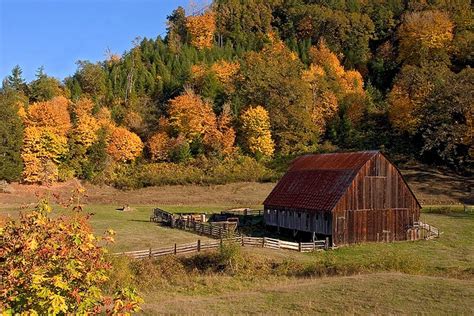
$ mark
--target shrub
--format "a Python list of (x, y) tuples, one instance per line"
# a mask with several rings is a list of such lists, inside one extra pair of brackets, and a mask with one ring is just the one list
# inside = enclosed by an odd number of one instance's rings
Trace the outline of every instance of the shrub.
[(71, 217), (50, 217), (51, 208), (46, 201), (41, 201), (35, 209), (29, 213), (21, 213), (19, 220), (9, 219), (1, 230), (2, 246), (0, 253), (2, 260), (2, 287), (0, 293), (0, 308), (8, 314), (97, 314), (104, 311), (109, 314), (120, 314), (138, 311), (141, 300), (133, 289), (118, 288), (112, 297), (106, 297), (102, 292), (101, 287), (107, 280), (107, 271), (110, 266), (104, 256), (105, 250), (99, 245), (100, 241), (112, 240), (110, 235), (100, 238), (94, 236), (88, 222), (88, 218), (76, 211)]
[(202, 158), (195, 159), (187, 164), (171, 163), (161, 163), (141, 164), (137, 163), (127, 164), (117, 164), (113, 172), (105, 182), (121, 189), (139, 188), (148, 186), (194, 184), (222, 184), (243, 181), (270, 181), (275, 179), (276, 175), (261, 163), (250, 157), (234, 155), (223, 160)]

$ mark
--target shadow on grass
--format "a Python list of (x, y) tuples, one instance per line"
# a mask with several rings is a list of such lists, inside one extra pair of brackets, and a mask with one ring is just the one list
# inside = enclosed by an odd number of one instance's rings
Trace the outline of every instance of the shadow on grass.
[(153, 223), (148, 220), (141, 220), (135, 219), (131, 219), (127, 221), (138, 222), (151, 223)]

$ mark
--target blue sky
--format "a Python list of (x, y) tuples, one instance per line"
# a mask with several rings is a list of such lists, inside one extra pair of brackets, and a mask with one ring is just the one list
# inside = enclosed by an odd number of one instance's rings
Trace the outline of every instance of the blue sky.
[(166, 26), (166, 17), (178, 6), (189, 7), (189, 0), (64, 0), (0, 0), (0, 78), (2, 79), (11, 72), (12, 68), (17, 64), (21, 66), (25, 78), (29, 81), (33, 79), (37, 68), (43, 65), (47, 74), (61, 79), (74, 73), (77, 60), (99, 61), (105, 59), (105, 52), (108, 47), (112, 52), (122, 54), (125, 50), (129, 50), (135, 37), (139, 36), (153, 38), (165, 32)]

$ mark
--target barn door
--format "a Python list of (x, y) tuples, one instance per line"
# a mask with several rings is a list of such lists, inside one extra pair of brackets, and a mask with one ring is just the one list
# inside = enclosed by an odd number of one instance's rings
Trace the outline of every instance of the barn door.
[(337, 217), (336, 222), (336, 245), (346, 244), (345, 243), (345, 233), (346, 229), (345, 224), (346, 226), (346, 221), (345, 217)]

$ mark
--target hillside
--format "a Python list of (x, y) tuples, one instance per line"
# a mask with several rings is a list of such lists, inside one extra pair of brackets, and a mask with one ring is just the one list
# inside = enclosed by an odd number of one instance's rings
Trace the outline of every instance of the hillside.
[(130, 49), (121, 55), (109, 51), (105, 60), (99, 62), (79, 61), (77, 71), (61, 81), (48, 75), (43, 68), (39, 69), (35, 80), (27, 82), (23, 79), (21, 67), (17, 65), (3, 82), (0, 95), (0, 136), (5, 140), (0, 147), (0, 179), (30, 183), (51, 183), (77, 178), (121, 188), (137, 188), (156, 185), (196, 183), (217, 184), (239, 181), (274, 181), (285, 162), (298, 155), (309, 153), (378, 149), (403, 161), (416, 160), (436, 166), (445, 166), (459, 173), (470, 175), (473, 161), (473, 90), (472, 49), (473, 29), (472, 8), (469, 1), (445, 2), (391, 1), (306, 1), (216, 0), (210, 5), (187, 12), (179, 6), (168, 16), (166, 37), (137, 38)]

